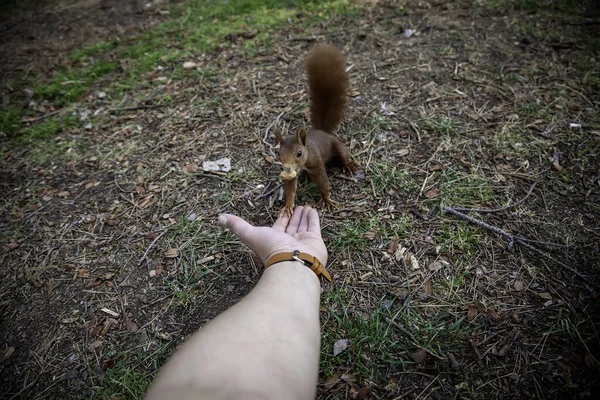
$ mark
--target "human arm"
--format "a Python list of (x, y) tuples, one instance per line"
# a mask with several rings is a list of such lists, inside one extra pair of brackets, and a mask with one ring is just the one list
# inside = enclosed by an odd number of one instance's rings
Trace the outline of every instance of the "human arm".
[[(145, 398), (152, 400), (169, 398), (187, 399), (314, 399), (317, 379), (320, 342), (319, 319), (320, 284), (317, 276), (307, 267), (295, 261), (277, 263), (267, 269), (254, 289), (238, 303), (201, 328), (177, 351), (159, 374)], [(230, 215), (221, 216), (218, 220), (235, 234), (264, 261), (280, 252), (298, 250), (314, 255), (326, 264), (327, 252), (321, 238), (318, 215), (314, 209), (298, 207), (291, 218), (284, 216), (279, 218), (271, 228), (252, 226), (240, 218)]]

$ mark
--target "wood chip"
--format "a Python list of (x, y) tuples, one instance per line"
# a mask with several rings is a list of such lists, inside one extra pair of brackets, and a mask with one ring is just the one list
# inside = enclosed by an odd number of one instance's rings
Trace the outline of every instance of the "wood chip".
[(101, 311), (116, 318), (117, 318), (121, 315), (120, 314), (107, 308), (102, 308)]

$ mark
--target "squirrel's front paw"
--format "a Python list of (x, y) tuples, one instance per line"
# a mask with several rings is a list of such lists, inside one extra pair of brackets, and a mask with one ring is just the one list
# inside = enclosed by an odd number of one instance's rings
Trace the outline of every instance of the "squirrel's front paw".
[(355, 161), (351, 160), (351, 161), (344, 165), (344, 169), (350, 173), (354, 175), (355, 174), (358, 172), (358, 168), (359, 166)]
[(280, 213), (280, 217), (285, 217), (283, 216), (291, 217), (293, 213), (293, 206), (286, 206), (288, 205), (284, 206)]
[(331, 199), (330, 197), (325, 197), (327, 198), (322, 198), (323, 205), (324, 205), (326, 209), (330, 211), (336, 208), (338, 208), (339, 204)]

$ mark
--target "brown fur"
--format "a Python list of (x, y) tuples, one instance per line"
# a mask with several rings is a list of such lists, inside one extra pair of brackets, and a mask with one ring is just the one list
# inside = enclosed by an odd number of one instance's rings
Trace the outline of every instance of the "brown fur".
[(349, 76), (345, 69), (345, 59), (340, 50), (332, 46), (326, 45), (318, 45), (306, 56), (305, 65), (308, 79), (310, 102), (310, 118), (313, 128), (330, 133), (339, 126), (342, 120), (347, 101), (347, 95), (349, 84)]
[(283, 137), (278, 133), (278, 139), (280, 143), (280, 159), (283, 165), (283, 171), (281, 176), (284, 181), (285, 203), (282, 213), (291, 215), (293, 210), (297, 181), (297, 174), (305, 169), (317, 186), (324, 204), (329, 207), (333, 205), (330, 194), (330, 185), (326, 170), (327, 165), (341, 166), (352, 173), (356, 173), (358, 166), (352, 159), (350, 154), (342, 142), (337, 138), (329, 133), (340, 124), (344, 114), (349, 78), (345, 70), (345, 61), (341, 52), (336, 48), (321, 44), (310, 52), (306, 60), (306, 67), (309, 80), (311, 121), (313, 128), (308, 132), (302, 129), (294, 135)]

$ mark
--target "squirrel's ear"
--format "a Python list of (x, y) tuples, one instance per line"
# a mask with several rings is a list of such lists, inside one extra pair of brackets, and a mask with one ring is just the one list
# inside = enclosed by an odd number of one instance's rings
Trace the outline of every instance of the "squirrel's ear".
[(282, 133), (281, 129), (277, 124), (274, 129), (275, 136), (278, 143), (282, 143), (284, 141), (284, 137)]
[(303, 128), (302, 128), (297, 132), (296, 137), (296, 143), (304, 145), (306, 145), (307, 135), (307, 131)]

